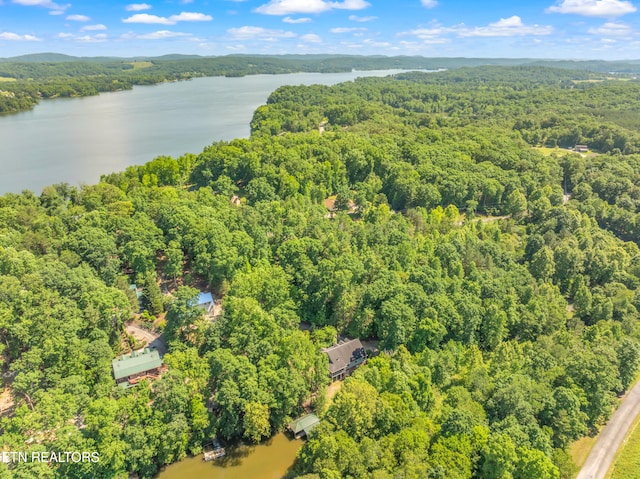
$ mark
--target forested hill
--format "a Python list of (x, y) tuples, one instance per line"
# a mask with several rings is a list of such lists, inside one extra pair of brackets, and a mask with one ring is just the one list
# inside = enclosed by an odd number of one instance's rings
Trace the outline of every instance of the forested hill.
[[(251, 138), (213, 144), (198, 155), (164, 157), (102, 177), (101, 183), (77, 189), (64, 184), (47, 187), (39, 196), (29, 192), (0, 196), (0, 347), (4, 392), (0, 434), (9, 451), (99, 451), (99, 464), (0, 464), (0, 476), (25, 478), (150, 477), (163, 465), (200, 452), (207, 437), (254, 442), (267, 438), (310, 407), (322, 420), (302, 449), (292, 475), (303, 479), (352, 478), (558, 479), (572, 477), (575, 467), (567, 451), (574, 440), (596, 431), (639, 372), (640, 248), (639, 82), (615, 80), (598, 81), (580, 72), (533, 67), (482, 67), (431, 74), (360, 80), (337, 86), (280, 87), (254, 115)], [(162, 378), (127, 389), (117, 387), (111, 375), (111, 359), (137, 345), (123, 330), (130, 318), (161, 329), (170, 345)], [(379, 341), (380, 354), (356, 371), (333, 398), (327, 398), (327, 359), (320, 351), (340, 335)], [(198, 290), (211, 289), (222, 301), (223, 315), (211, 323), (193, 306)], [(131, 282), (144, 287), (142, 315)], [(586, 153), (569, 151), (577, 144), (588, 146)]]
[(593, 72), (587, 78), (603, 79), (608, 75), (632, 77), (640, 72), (640, 61), (619, 62), (478, 58), (429, 58), (417, 56), (400, 56), (394, 57), (376, 56), (324, 55), (283, 55), (275, 56), (235, 55), (216, 57), (201, 57), (193, 55), (167, 55), (160, 57), (111, 58), (107, 57), (75, 57), (53, 53), (43, 53), (11, 58), (0, 59), (0, 113), (11, 113), (33, 108), (41, 98), (85, 96), (131, 88), (135, 85), (146, 85), (205, 76), (243, 76), (253, 74), (278, 74), (300, 72), (343, 72), (352, 70), (397, 69), (453, 69), (483, 65), (512, 66), (516, 65), (535, 66), (547, 66)]

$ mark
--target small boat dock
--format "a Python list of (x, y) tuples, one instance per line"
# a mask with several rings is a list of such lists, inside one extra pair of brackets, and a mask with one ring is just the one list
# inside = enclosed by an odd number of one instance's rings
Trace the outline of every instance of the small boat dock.
[(320, 419), (314, 414), (309, 414), (297, 419), (289, 424), (288, 428), (292, 433), (295, 439), (299, 439), (303, 437), (308, 437), (310, 432), (320, 423)]
[(226, 455), (226, 451), (222, 446), (218, 439), (214, 438), (212, 441), (212, 446), (211, 450), (204, 452), (203, 461), (209, 461), (221, 458)]

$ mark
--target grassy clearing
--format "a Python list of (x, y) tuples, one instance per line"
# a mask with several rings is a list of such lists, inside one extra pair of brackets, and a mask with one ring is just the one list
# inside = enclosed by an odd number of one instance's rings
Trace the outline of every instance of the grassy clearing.
[(631, 78), (623, 77), (606, 77), (606, 79), (597, 79), (577, 80), (573, 80), (573, 82), (577, 84), (580, 83), (599, 83), (605, 81), (629, 81), (630, 79)]
[(591, 436), (585, 436), (572, 444), (570, 448), (569, 453), (573, 461), (577, 466), (581, 468), (584, 464), (599, 436), (589, 437)]
[(147, 61), (142, 61), (140, 62), (131, 62), (128, 64), (132, 65), (134, 70), (137, 70), (152, 67), (154, 63)]
[(546, 156), (549, 156), (553, 154), (560, 156), (561, 156), (572, 151), (570, 150), (564, 149), (556, 147), (555, 148), (541, 147), (534, 147), (534, 151), (535, 150), (541, 153)]
[(0, 77), (0, 82), (15, 82), (16, 80), (15, 78), (5, 77)]

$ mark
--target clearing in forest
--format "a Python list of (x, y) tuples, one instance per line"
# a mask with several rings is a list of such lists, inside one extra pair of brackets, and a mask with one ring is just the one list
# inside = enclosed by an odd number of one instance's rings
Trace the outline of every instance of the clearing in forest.
[(141, 61), (139, 62), (133, 62), (127, 63), (131, 65), (132, 65), (134, 70), (137, 70), (152, 67), (154, 64), (152, 62), (146, 61)]

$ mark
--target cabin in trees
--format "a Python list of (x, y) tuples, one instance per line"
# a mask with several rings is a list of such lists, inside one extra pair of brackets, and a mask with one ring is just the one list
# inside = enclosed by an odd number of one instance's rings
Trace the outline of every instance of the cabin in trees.
[(574, 147), (574, 151), (577, 152), (588, 152), (588, 148), (587, 145), (575, 145)]
[(310, 432), (319, 424), (320, 420), (315, 414), (308, 414), (291, 422), (288, 426), (288, 428), (297, 440), (305, 436), (308, 437)]
[(112, 363), (114, 377), (117, 383), (123, 387), (129, 387), (144, 379), (157, 379), (166, 369), (157, 350), (146, 348), (143, 350), (133, 351), (132, 353), (123, 355), (113, 360)]
[(207, 314), (210, 315), (212, 314), (215, 302), (213, 297), (211, 293), (201, 292), (198, 297), (196, 306), (206, 311)]
[(356, 369), (366, 361), (366, 353), (364, 347), (359, 339), (343, 340), (330, 347), (322, 350), (329, 357), (329, 374), (332, 381), (341, 380), (350, 375)]

